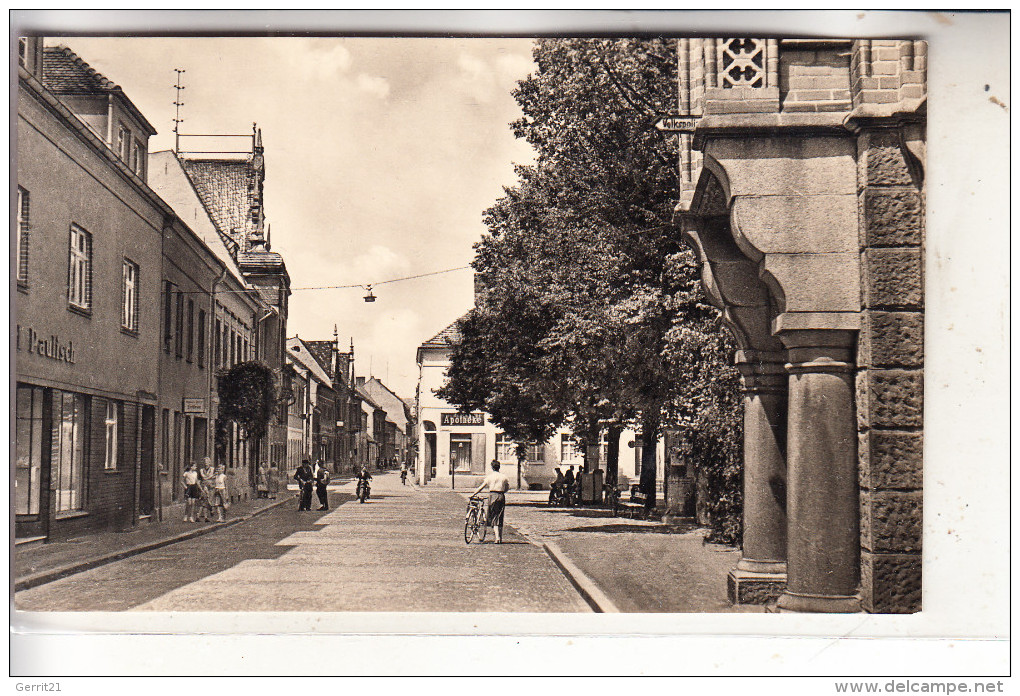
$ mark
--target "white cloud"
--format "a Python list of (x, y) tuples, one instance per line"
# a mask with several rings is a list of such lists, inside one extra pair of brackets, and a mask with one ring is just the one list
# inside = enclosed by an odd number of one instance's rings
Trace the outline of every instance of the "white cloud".
[(407, 259), (386, 246), (377, 244), (370, 247), (365, 251), (351, 259), (349, 276), (353, 278), (355, 282), (363, 282), (367, 283), (388, 280), (409, 270), (411, 265)]
[(314, 39), (284, 39), (266, 43), (281, 54), (295, 76), (306, 80), (323, 81), (336, 80), (348, 72), (352, 64), (351, 52), (341, 43), (334, 40), (313, 38)]
[(522, 79), (528, 75), (535, 67), (531, 57), (515, 53), (505, 53), (500, 55), (496, 59), (496, 67), (502, 79), (507, 80), (514, 81)]
[(390, 89), (390, 83), (384, 78), (375, 76), (371, 76), (361, 72), (356, 79), (356, 85), (358, 89), (374, 96), (380, 99), (384, 99), (388, 96)]

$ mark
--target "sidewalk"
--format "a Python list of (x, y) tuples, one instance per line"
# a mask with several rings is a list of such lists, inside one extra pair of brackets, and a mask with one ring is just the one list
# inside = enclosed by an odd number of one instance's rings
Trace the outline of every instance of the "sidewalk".
[[(72, 539), (48, 543), (36, 542), (14, 546), (13, 567), (15, 578), (15, 590), (20, 591), (153, 549), (195, 537), (248, 519), (276, 506), (294, 501), (295, 491), (284, 488), (275, 499), (254, 499), (233, 504), (227, 512), (226, 522), (195, 523), (182, 521), (179, 512), (166, 514), (162, 522), (143, 522), (128, 530), (101, 532)], [(338, 486), (344, 482), (338, 479), (334, 483)]]
[[(595, 507), (564, 508), (548, 506), (548, 492), (512, 491), (507, 496), (506, 522), (531, 542), (545, 548), (583, 593), (594, 598), (604, 611), (637, 612), (729, 612), (762, 613), (765, 607), (730, 605), (727, 595), (727, 575), (740, 558), (740, 549), (704, 542), (707, 529), (694, 525), (670, 526), (654, 521), (613, 517), (609, 511)], [(457, 493), (466, 494), (470, 492), (458, 488)]]

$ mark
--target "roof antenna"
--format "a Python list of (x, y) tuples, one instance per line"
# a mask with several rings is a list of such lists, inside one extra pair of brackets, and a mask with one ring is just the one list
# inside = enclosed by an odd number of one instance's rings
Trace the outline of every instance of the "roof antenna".
[(177, 75), (177, 84), (172, 87), (176, 90), (176, 97), (173, 103), (175, 106), (175, 117), (173, 120), (174, 124), (173, 132), (175, 136), (175, 146), (174, 150), (175, 154), (179, 154), (179, 140), (180, 136), (179, 129), (179, 124), (185, 120), (180, 118), (180, 107), (185, 104), (181, 99), (181, 91), (186, 88), (181, 84), (181, 75), (187, 70), (174, 68)]

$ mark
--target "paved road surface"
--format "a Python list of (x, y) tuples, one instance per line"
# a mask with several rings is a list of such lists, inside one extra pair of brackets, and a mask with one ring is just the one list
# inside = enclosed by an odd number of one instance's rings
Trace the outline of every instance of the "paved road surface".
[(591, 610), (543, 551), (512, 531), (505, 536), (503, 545), (463, 543), (463, 496), (447, 491), (427, 491), (401, 486), (398, 475), (390, 474), (375, 478), (372, 498), (364, 505), (353, 499), (353, 481), (331, 495), (333, 509), (327, 512), (298, 512), (294, 501), (238, 525), (140, 555), (17, 594), (15, 598), (18, 609), (60, 611), (121, 610), (180, 611), (478, 611), (582, 612)]

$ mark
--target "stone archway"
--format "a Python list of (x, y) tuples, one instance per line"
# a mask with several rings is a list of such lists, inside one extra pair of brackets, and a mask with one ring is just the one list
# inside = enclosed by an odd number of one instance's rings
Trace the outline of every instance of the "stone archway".
[(786, 585), (778, 607), (798, 611), (846, 612), (858, 610), (859, 563), (856, 428), (854, 404), (855, 347), (860, 301), (858, 264), (855, 142), (845, 130), (841, 136), (825, 133), (785, 137), (745, 134), (706, 138), (702, 146), (704, 164), (689, 210), (683, 215), (685, 234), (700, 256), (706, 295), (719, 307), (740, 348), (735, 359), (742, 375), (745, 411), (745, 537), (742, 559), (729, 578), (731, 599), (738, 602), (768, 602)]

